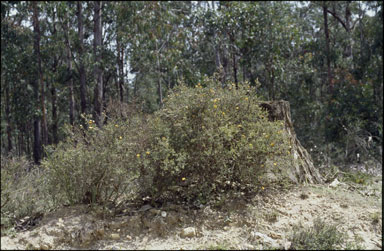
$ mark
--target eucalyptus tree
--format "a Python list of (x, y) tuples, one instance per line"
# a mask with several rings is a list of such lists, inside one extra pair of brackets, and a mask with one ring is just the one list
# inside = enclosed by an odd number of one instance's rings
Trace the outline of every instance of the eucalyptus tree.
[(100, 1), (94, 1), (94, 17), (93, 15), (94, 23), (94, 56), (95, 60), (94, 69), (95, 80), (96, 82), (94, 92), (94, 119), (98, 127), (102, 127), (102, 122), (101, 115), (102, 111), (103, 77), (103, 70), (101, 66), (102, 54), (101, 52), (102, 48), (102, 2)]

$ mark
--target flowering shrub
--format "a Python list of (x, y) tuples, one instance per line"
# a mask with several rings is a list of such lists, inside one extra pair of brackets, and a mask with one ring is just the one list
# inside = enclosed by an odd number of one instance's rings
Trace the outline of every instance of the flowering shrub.
[(67, 140), (59, 144), (54, 152), (43, 163), (49, 174), (52, 193), (54, 199), (74, 203), (87, 201), (98, 202), (116, 201), (124, 195), (128, 198), (148, 196), (155, 200), (164, 200), (164, 196), (179, 200), (196, 201), (207, 201), (215, 194), (246, 187), (253, 190), (258, 189), (262, 190), (270, 185), (270, 176), (283, 177), (285, 167), (290, 164), (290, 147), (282, 121), (269, 121), (267, 112), (261, 108), (255, 89), (246, 84), (241, 85), (237, 89), (233, 84), (224, 88), (211, 79), (206, 79), (192, 88), (181, 85), (175, 88), (165, 100), (164, 107), (147, 118), (142, 115), (133, 114), (126, 119), (111, 118), (102, 129), (97, 128), (92, 120), (87, 120), (83, 127), (73, 128)]
[[(206, 200), (214, 193), (226, 191), (241, 186), (247, 186), (252, 189), (261, 189), (266, 181), (263, 177), (267, 172), (278, 173), (280, 177), (284, 166), (289, 163), (290, 150), (289, 141), (283, 132), (284, 127), (281, 121), (269, 122), (267, 112), (260, 107), (258, 98), (254, 89), (247, 84), (241, 85), (236, 89), (234, 83), (224, 88), (210, 79), (206, 79), (202, 84), (198, 84), (193, 88), (189, 88), (183, 85), (178, 86), (165, 100), (164, 108), (155, 113), (150, 123), (150, 135), (147, 149), (143, 149), (136, 160), (138, 165), (142, 166), (142, 177), (146, 177), (146, 183), (142, 184), (156, 198), (168, 192), (174, 198), (180, 195), (189, 199), (199, 198)], [(145, 155), (144, 151), (151, 152)]]
[(110, 119), (110, 122), (99, 129), (93, 120), (86, 118), (86, 126), (72, 127), (68, 129), (68, 136), (65, 141), (61, 142), (55, 149), (42, 163), (42, 165), (48, 176), (50, 193), (55, 203), (63, 204), (64, 203), (99, 203), (103, 204), (108, 203), (112, 203), (117, 204), (119, 199), (136, 196), (135, 180), (138, 176), (138, 170), (130, 163), (134, 162), (134, 158), (131, 153), (135, 152), (141, 141), (141, 135), (137, 134), (137, 129), (142, 127), (142, 119), (135, 115), (129, 120)]

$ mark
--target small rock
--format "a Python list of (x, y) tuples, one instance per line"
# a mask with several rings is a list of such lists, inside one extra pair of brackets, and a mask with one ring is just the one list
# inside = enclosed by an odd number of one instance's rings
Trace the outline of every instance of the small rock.
[(137, 211), (141, 212), (146, 211), (152, 208), (152, 206), (148, 204), (144, 205)]
[(282, 235), (278, 233), (276, 233), (272, 231), (267, 235), (270, 237), (274, 239), (281, 239), (282, 237)]
[(158, 215), (160, 212), (160, 210), (154, 208), (150, 208), (152, 209), (149, 209), (149, 213), (153, 215)]
[(333, 181), (332, 182), (329, 186), (331, 187), (335, 187), (339, 185), (340, 183), (337, 179), (337, 178)]
[(292, 243), (288, 241), (284, 243), (284, 250), (289, 250), (290, 248)]
[(254, 250), (255, 248), (253, 245), (245, 243), (244, 245), (243, 243), (243, 249), (250, 250)]
[(260, 240), (261, 242), (266, 244), (272, 248), (274, 249), (276, 248), (280, 248), (280, 245), (274, 240), (268, 236), (262, 233), (256, 232), (252, 232), (251, 234), (256, 240)]
[(116, 240), (120, 239), (120, 235), (115, 233), (111, 234), (110, 238), (111, 236), (111, 239)]
[(168, 214), (164, 211), (162, 211), (161, 214), (162, 217), (166, 217), (167, 215)]
[(128, 240), (132, 240), (132, 237), (129, 235), (127, 235), (126, 238)]
[(224, 226), (223, 230), (224, 229), (226, 231), (230, 230), (229, 229), (229, 227), (228, 226)]
[(45, 244), (40, 244), (40, 249), (43, 250), (50, 250), (51, 248), (49, 245)]
[(195, 236), (196, 234), (196, 229), (193, 227), (187, 227), (189, 228), (185, 228), (181, 231), (180, 236), (180, 237), (185, 238), (189, 237), (190, 238)]
[(100, 239), (102, 239), (105, 233), (104, 229), (102, 228), (100, 228), (96, 230), (95, 233), (96, 237)]

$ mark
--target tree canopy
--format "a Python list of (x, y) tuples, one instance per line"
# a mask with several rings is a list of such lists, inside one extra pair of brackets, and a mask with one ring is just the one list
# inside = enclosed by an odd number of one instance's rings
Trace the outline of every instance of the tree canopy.
[(102, 127), (108, 117), (106, 107), (113, 101), (137, 105), (146, 114), (160, 109), (171, 90), (182, 83), (194, 87), (206, 77), (216, 76), (223, 86), (234, 83), (236, 87), (246, 82), (256, 88), (258, 95), (266, 100), (285, 100), (290, 102), (293, 122), (299, 138), (318, 160), (356, 161), (356, 157), (381, 161), (382, 153), (383, 95), (383, 14), (381, 1), (234, 2), (230, 1), (126, 1), (122, 2), (80, 1), (37, 2), (19, 1), (1, 1), (1, 154), (26, 155), (34, 159), (37, 164), (44, 155), (43, 149), (64, 139), (65, 124), (85, 126), (83, 117), (92, 115), (98, 127)]

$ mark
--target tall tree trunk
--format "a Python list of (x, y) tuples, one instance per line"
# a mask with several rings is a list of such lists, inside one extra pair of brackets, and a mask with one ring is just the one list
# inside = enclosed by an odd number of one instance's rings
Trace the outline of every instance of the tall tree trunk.
[(72, 56), (71, 53), (69, 46), (67, 48), (67, 69), (70, 76), (69, 77), (68, 83), (70, 95), (69, 96), (69, 105), (70, 103), (69, 112), (70, 124), (73, 125), (74, 125), (74, 121), (75, 103), (74, 96), (73, 77)]
[[(51, 96), (52, 116), (52, 132), (53, 140), (52, 140), (54, 144), (58, 144), (58, 127), (57, 106), (57, 96), (55, 83), (55, 79), (53, 78), (52, 77), (51, 86)], [(58, 64), (58, 56), (54, 55), (53, 63), (52, 68), (52, 74), (56, 73)], [(55, 36), (57, 31), (55, 22), (56, 20), (56, 12), (53, 12), (53, 18), (52, 16), (53, 22), (53, 28), (52, 35)]]
[(54, 144), (58, 144), (58, 126), (57, 107), (57, 98), (56, 89), (53, 83), (52, 84), (51, 88), (52, 102), (51, 100), (52, 104), (52, 126), (53, 142)]
[(327, 72), (328, 86), (331, 93), (333, 89), (333, 84), (331, 72), (330, 52), (330, 44), (329, 35), (328, 22), (328, 18), (327, 14), (328, 8), (326, 4), (324, 2), (323, 6), (323, 10), (324, 26), (325, 37), (326, 45), (326, 54), (327, 68)]
[(157, 61), (158, 78), (158, 87), (159, 103), (160, 107), (164, 106), (163, 105), (163, 97), (162, 93), (161, 76), (160, 60), (159, 55), (160, 53), (157, 42), (156, 45), (156, 49), (157, 55), (156, 53)]
[(61, 21), (65, 24), (62, 25), (64, 31), (66, 47), (67, 70), (67, 85), (69, 88), (69, 111), (70, 125), (74, 125), (75, 102), (74, 96), (73, 75), (73, 67), (71, 46), (70, 42), (69, 33), (69, 19), (66, 13), (65, 20)]
[(38, 74), (38, 80), (40, 87), (40, 101), (42, 117), (41, 118), (41, 130), (42, 144), (44, 145), (48, 144), (48, 131), (46, 115), (45, 96), (45, 87), (43, 79), (43, 75), (41, 63), (40, 41), (41, 33), (40, 35), (39, 16), (39, 10), (37, 4), (35, 2), (33, 11), (34, 11), (35, 26), (34, 26), (36, 53), (37, 64)]
[(232, 52), (231, 50), (232, 56), (233, 72), (233, 76), (236, 87), (237, 90), (238, 88), (237, 70), (236, 55), (235, 42), (234, 33), (232, 30), (229, 34), (232, 47)]
[[(37, 105), (39, 101), (39, 89), (40, 69), (39, 70), (40, 57), (39, 47), (40, 35), (38, 18), (39, 14), (37, 4), (37, 2), (32, 2), (33, 11), (33, 15), (32, 20), (33, 18), (34, 36), (34, 53), (37, 60), (36, 65), (36, 77), (31, 84), (34, 86), (34, 97)], [(35, 115), (33, 125), (34, 123), (34, 138), (33, 155), (35, 164), (40, 164), (42, 148), (41, 150), (41, 132), (40, 128), (41, 126), (40, 115)]]
[(8, 144), (7, 145), (7, 150), (9, 154), (11, 152), (13, 147), (12, 144), (12, 130), (11, 123), (10, 112), (9, 87), (8, 81), (6, 79), (5, 84), (6, 84), (5, 91), (6, 96), (5, 99), (5, 108), (7, 128), (7, 140)]
[(352, 46), (353, 40), (351, 32), (352, 29), (351, 24), (351, 12), (349, 4), (351, 3), (347, 2), (346, 1), (345, 17), (345, 21), (347, 34), (347, 38), (348, 42), (346, 46), (346, 48), (344, 54), (346, 58), (349, 58), (353, 56), (352, 51)]
[(343, 53), (343, 58), (350, 58), (353, 56), (352, 51), (353, 38), (352, 37), (352, 31), (356, 22), (352, 25), (352, 17), (351, 19), (352, 14), (350, 8), (350, 1), (348, 1), (344, 3), (346, 4), (345, 8), (345, 12), (344, 21), (341, 17), (337, 12), (335, 6), (335, 4), (332, 5), (332, 10), (328, 9), (328, 7), (326, 11), (329, 13), (343, 26), (347, 33), (346, 39), (347, 41), (346, 46)]
[(102, 26), (101, 17), (102, 13), (101, 8), (101, 1), (94, 1), (94, 50), (95, 64), (94, 71), (95, 79), (96, 83), (94, 91), (94, 118), (97, 126), (100, 127), (102, 126), (101, 115), (102, 110), (103, 90), (103, 72), (101, 67), (101, 63), (102, 57), (101, 58), (102, 42)]
[(120, 98), (120, 102), (123, 102), (124, 92), (124, 87), (123, 89), (124, 83), (124, 50), (122, 45), (121, 44), (121, 36), (119, 26), (117, 29), (116, 44), (117, 42), (117, 58), (118, 72), (119, 78), (118, 76), (119, 82), (118, 80)]
[(81, 109), (81, 113), (86, 113), (87, 104), (86, 99), (86, 75), (83, 58), (84, 58), (84, 47), (83, 43), (84, 39), (83, 18), (82, 13), (82, 3), (81, 1), (77, 1), (77, 11), (78, 23), (79, 45), (79, 51), (78, 49), (79, 57), (79, 67), (80, 89), (80, 97)]
[[(220, 72), (219, 73), (220, 78), (220, 82), (221, 82), (223, 86), (225, 82), (224, 71), (220, 58), (220, 52), (219, 43), (217, 39), (217, 34), (215, 28), (213, 31), (213, 36), (215, 43), (214, 47), (215, 53), (215, 59), (216, 71)], [(214, 12), (215, 10), (214, 2), (212, 0), (211, 2), (211, 11)], [(208, 6), (209, 8), (209, 3)]]

